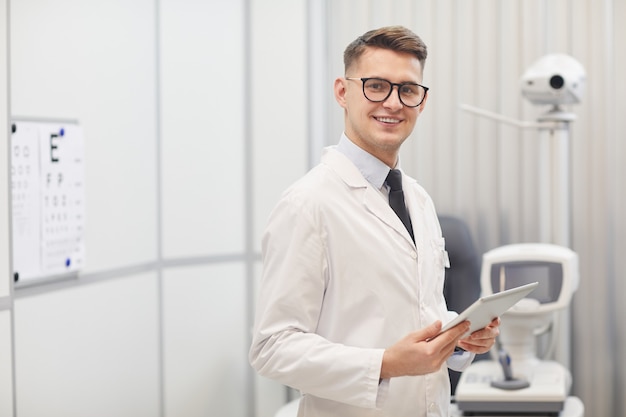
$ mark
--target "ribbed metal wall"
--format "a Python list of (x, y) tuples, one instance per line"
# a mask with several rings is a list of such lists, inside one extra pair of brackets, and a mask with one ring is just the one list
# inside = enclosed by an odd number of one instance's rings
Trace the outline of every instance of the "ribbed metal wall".
[[(570, 137), (571, 247), (580, 255), (581, 284), (572, 304), (572, 366), (574, 378), (574, 393), (584, 401), (587, 416), (626, 415), (624, 400), (626, 368), (616, 365), (626, 353), (626, 307), (618, 301), (626, 293), (622, 273), (626, 268), (626, 223), (622, 214), (626, 208), (625, 190), (626, 172), (624, 167), (626, 124), (620, 110), (626, 106), (626, 50), (623, 45), (626, 34), (626, 2), (622, 0), (544, 0), (530, 1), (468, 0), (378, 1), (341, 0), (327, 2), (330, 78), (342, 75), (341, 51), (353, 38), (371, 28), (391, 24), (405, 24), (422, 37), (430, 48), (423, 82), (431, 88), (428, 104), (411, 139), (403, 146), (402, 165), (431, 192), (440, 213), (457, 214), (468, 222), (481, 252), (504, 244), (545, 240), (540, 190), (546, 178), (538, 167), (545, 150), (537, 130), (519, 128), (473, 115), (460, 109), (460, 104), (468, 104), (515, 119), (532, 122), (547, 109), (532, 105), (520, 96), (519, 80), (524, 71), (538, 59), (549, 53), (567, 53), (583, 64), (587, 72), (587, 91), (581, 104), (568, 107), (578, 117), (572, 125)], [(343, 125), (342, 114), (338, 111), (331, 115), (327, 143), (335, 143)], [(336, 106), (329, 94), (328, 106)]]

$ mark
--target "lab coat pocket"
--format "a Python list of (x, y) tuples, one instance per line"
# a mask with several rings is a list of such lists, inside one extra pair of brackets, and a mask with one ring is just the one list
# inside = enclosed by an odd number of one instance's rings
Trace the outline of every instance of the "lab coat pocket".
[(439, 286), (443, 289), (443, 285), (445, 277), (445, 269), (450, 267), (450, 263), (448, 253), (445, 248), (445, 239), (442, 237), (433, 241), (433, 256), (435, 260), (435, 276), (438, 277), (438, 282)]
[(442, 237), (437, 239), (433, 240), (433, 244), (434, 258), (435, 258), (437, 267), (442, 268), (449, 268), (450, 266), (449, 258), (448, 253), (445, 248), (445, 238)]

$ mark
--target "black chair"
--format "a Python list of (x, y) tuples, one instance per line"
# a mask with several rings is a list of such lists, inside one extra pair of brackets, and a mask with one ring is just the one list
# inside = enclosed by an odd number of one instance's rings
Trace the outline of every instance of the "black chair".
[[(481, 257), (476, 249), (468, 226), (464, 221), (457, 217), (441, 215), (439, 219), (450, 262), (450, 268), (446, 269), (444, 285), (444, 294), (449, 310), (461, 312), (475, 301), (480, 295), (481, 288), (480, 281)], [(452, 394), (454, 395), (460, 376), (460, 372), (449, 370)], [(479, 355), (478, 360), (489, 356)]]

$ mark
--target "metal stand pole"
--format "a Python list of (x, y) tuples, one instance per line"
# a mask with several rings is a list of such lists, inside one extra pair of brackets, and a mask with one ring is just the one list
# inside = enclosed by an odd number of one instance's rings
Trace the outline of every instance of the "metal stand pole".
[[(541, 142), (540, 157), (540, 224), (541, 241), (547, 242), (571, 248), (570, 225), (571, 227), (570, 184), (570, 124), (575, 118), (574, 114), (561, 111), (556, 107), (538, 119), (542, 122), (552, 122), (552, 127), (541, 127), (539, 130)], [(570, 318), (569, 309), (557, 313), (557, 326), (552, 330), (557, 332), (555, 336), (559, 342), (554, 353), (554, 359), (570, 370)]]

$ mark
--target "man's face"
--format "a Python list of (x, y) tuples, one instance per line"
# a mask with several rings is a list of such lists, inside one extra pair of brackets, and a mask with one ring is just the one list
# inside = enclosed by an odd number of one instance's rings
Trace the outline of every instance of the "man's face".
[[(363, 94), (362, 80), (350, 80), (343, 78), (337, 78), (334, 88), (336, 100), (345, 109), (345, 133), (353, 142), (391, 167), (395, 166), (400, 147), (404, 141), (411, 133), (415, 125), (417, 118), (425, 106), (426, 99), (417, 107), (413, 108), (405, 106), (400, 102), (396, 86), (390, 95), (384, 102), (371, 102)], [(353, 67), (348, 69), (347, 77), (361, 78), (366, 77), (372, 77), (385, 79), (394, 83), (413, 82), (422, 83), (422, 70), (419, 60), (412, 55), (379, 48), (368, 48)]]

